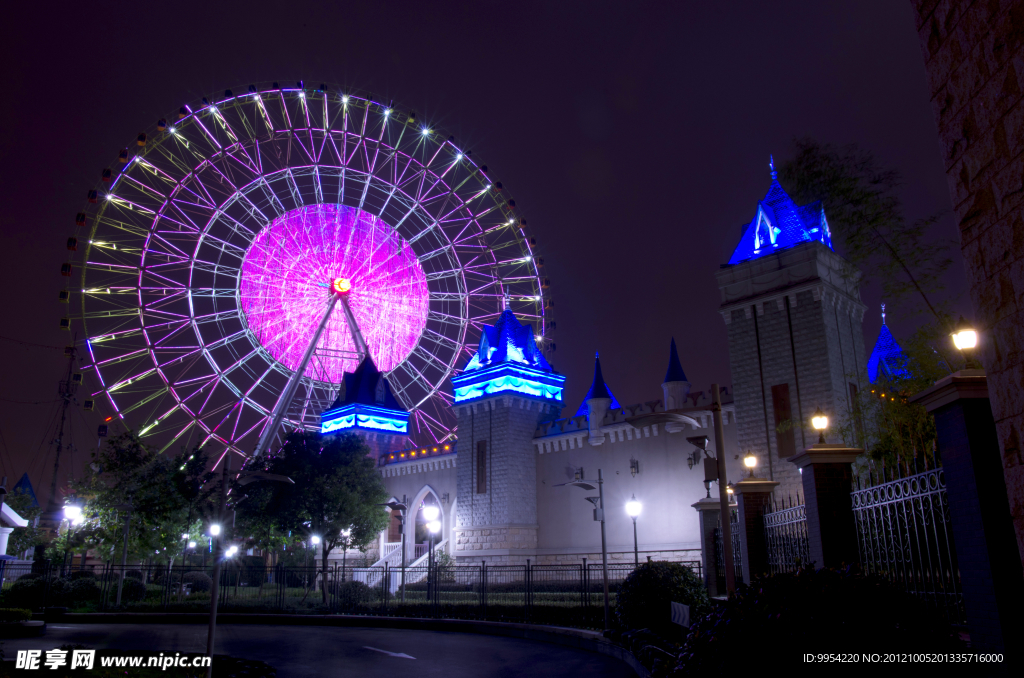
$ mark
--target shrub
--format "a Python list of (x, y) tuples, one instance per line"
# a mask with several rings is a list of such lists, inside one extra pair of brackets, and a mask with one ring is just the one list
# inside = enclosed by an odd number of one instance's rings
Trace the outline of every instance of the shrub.
[(670, 601), (689, 605), (691, 619), (698, 619), (710, 610), (710, 603), (703, 581), (689, 568), (678, 563), (656, 562), (645, 562), (628, 575), (621, 585), (617, 597), (615, 613), (620, 626), (629, 629), (649, 628), (653, 631), (670, 635), (680, 627), (672, 627)]
[(744, 659), (761, 664), (766, 656), (778, 656), (779, 648), (815, 648), (814, 652), (842, 652), (841, 648), (856, 647), (871, 652), (959, 652), (961, 643), (953, 634), (943, 615), (879, 576), (863, 575), (851, 568), (843, 570), (805, 568), (797, 573), (770, 576), (755, 580), (752, 586), (740, 585), (735, 596), (692, 625), (676, 667), (676, 675), (696, 675), (713, 671), (737, 670)]
[(125, 572), (125, 579), (130, 578), (135, 579), (141, 581), (143, 580), (143, 574), (141, 570), (132, 569)]
[(30, 609), (20, 608), (0, 608), (0, 623), (5, 623), (25, 621), (32, 619), (32, 612)]
[(4, 604), (17, 607), (24, 607), (34, 609), (41, 608), (45, 605), (53, 606), (61, 603), (65, 596), (67, 584), (64, 579), (56, 578), (47, 579), (42, 577), (25, 578), (21, 576), (4, 595)]
[(91, 570), (75, 570), (70, 575), (70, 579), (73, 581), (83, 579), (89, 579), (96, 580), (97, 576), (95, 572)]
[(65, 598), (68, 602), (77, 604), (99, 600), (101, 596), (101, 589), (95, 578), (84, 577), (73, 579), (67, 586)]
[[(147, 591), (146, 585), (139, 579), (126, 576), (123, 583), (121, 598), (122, 603), (141, 601), (145, 599)], [(111, 595), (116, 597), (116, 586), (111, 586)]]
[(212, 580), (209, 576), (202, 572), (195, 571), (186, 573), (182, 578), (183, 585), (191, 585), (191, 592), (209, 592), (212, 587)]
[(29, 572), (18, 577), (17, 581), (24, 581), (43, 578), (43, 574), (35, 572)]
[(369, 586), (361, 582), (348, 580), (344, 582), (335, 582), (330, 585), (330, 594), (336, 597), (338, 606), (344, 609), (349, 609), (354, 607), (361, 603), (372, 600), (375, 597), (374, 592)]

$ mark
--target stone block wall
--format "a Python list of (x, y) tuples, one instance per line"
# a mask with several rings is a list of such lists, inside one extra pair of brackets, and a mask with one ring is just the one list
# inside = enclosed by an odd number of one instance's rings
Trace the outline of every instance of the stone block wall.
[[(457, 471), (458, 496), (454, 553), (459, 559), (484, 560), (491, 562), (518, 562), (521, 557), (512, 552), (519, 550), (535, 550), (537, 546), (537, 512), (536, 455), (532, 441), (539, 421), (553, 418), (557, 413), (557, 405), (514, 395), (497, 395), (471, 404), (456, 406), (459, 432)], [(477, 493), (477, 446), (482, 440), (487, 442), (486, 492)]]
[(1024, 455), (1020, 446), (1024, 429), (1024, 0), (912, 0), (927, 72), (930, 95), (939, 130), (940, 146), (956, 217), (977, 324), (981, 332), (980, 357), (986, 371), (1020, 557), (1024, 563)]

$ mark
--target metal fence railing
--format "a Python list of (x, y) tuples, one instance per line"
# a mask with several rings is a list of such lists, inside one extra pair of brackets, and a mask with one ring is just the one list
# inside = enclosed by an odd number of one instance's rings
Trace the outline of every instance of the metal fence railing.
[(775, 505), (766, 504), (762, 514), (769, 571), (773, 574), (797, 571), (801, 565), (810, 564), (809, 547), (805, 509), (802, 503)]
[(950, 522), (950, 512), (942, 468), (938, 468), (897, 478), (874, 484), (869, 476), (866, 488), (859, 486), (850, 496), (857, 529), (860, 563), (865, 571), (883, 575), (905, 590), (930, 602), (945, 613), (949, 622), (955, 625), (966, 625), (966, 619), (960, 579)]
[[(741, 536), (736, 510), (730, 510), (730, 523), (734, 569), (734, 576), (736, 581), (741, 581), (743, 576)], [(719, 517), (718, 526), (714, 529), (716, 573), (718, 586), (717, 591), (726, 591), (726, 576), (723, 541), (723, 535), (721, 525), (721, 517)]]
[[(505, 620), (595, 628), (601, 628), (603, 615), (603, 580), (601, 563), (583, 560), (579, 564), (537, 565), (440, 564), (404, 568), (385, 566), (377, 568), (332, 565), (327, 568), (239, 565), (229, 561), (221, 568), (218, 609), (223, 612), (328, 613)], [(212, 566), (120, 565), (109, 564), (90, 570), (65, 570), (40, 563), (32, 573), (28, 567), (5, 572), (0, 605), (31, 608), (66, 607), (74, 611), (198, 612), (210, 609)], [(621, 583), (634, 568), (633, 564), (609, 563), (609, 603), (614, 606)], [(701, 577), (700, 561), (682, 563)]]

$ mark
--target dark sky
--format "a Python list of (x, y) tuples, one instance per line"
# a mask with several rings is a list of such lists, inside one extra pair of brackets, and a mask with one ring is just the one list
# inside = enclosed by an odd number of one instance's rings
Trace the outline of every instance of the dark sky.
[[(4, 357), (0, 380), (0, 459), (4, 474), (15, 479), (27, 470), (43, 495), (54, 462), (49, 447), (56, 385), (64, 368), (62, 352), (10, 340), (62, 347), (70, 337), (57, 327), (64, 310), (57, 301), (65, 243), (88, 190), (138, 132), (186, 102), (258, 81), (333, 83), (392, 100), (459, 139), (509, 187), (537, 239), (552, 284), (558, 348), (551, 362), (568, 377), (566, 414), (572, 413), (589, 385), (594, 350), (600, 350), (606, 378), (622, 404), (660, 398), (670, 336), (676, 336), (684, 368), (696, 390), (731, 380), (714, 271), (726, 260), (769, 185), (768, 157), (785, 158), (795, 136), (839, 143), (858, 142), (904, 174), (907, 211), (912, 218), (950, 207), (910, 2), (896, 0), (654, 3), (404, 2), (249, 2), (232, 3), (20, 3), (6, 11), (2, 31), (4, 105), (0, 108), (5, 204), (0, 216), (0, 274), (7, 301), (0, 342)], [(74, 412), (77, 469), (91, 451), (98, 415)], [(868, 283), (864, 288), (866, 345), (872, 346), (879, 327), (877, 288)], [(936, 237), (957, 237), (949, 215), (936, 227)], [(956, 292), (965, 287), (959, 258), (949, 281)], [(889, 315), (897, 338), (914, 326)]]

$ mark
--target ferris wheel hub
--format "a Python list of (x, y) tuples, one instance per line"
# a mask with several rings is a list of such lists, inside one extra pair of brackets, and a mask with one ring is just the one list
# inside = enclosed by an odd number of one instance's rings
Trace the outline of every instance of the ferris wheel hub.
[(334, 279), (331, 286), (334, 292), (340, 295), (346, 295), (352, 290), (352, 282), (346, 278), (340, 277), (335, 279)]

